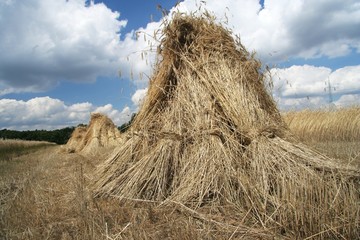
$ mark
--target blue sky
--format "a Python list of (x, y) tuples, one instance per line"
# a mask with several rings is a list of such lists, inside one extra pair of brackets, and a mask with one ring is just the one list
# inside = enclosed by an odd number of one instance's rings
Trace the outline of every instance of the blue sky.
[(89, 122), (90, 112), (103, 112), (119, 125), (129, 120), (131, 114), (137, 111), (146, 92), (148, 80), (155, 62), (154, 50), (158, 41), (150, 37), (155, 31), (161, 27), (162, 15), (158, 9), (158, 5), (170, 11), (193, 12), (199, 9), (206, 9), (215, 15), (220, 23), (227, 22), (227, 26), (236, 34), (240, 35), (242, 42), (250, 51), (256, 51), (258, 58), (265, 64), (271, 67), (271, 75), (274, 82), (273, 96), (281, 110), (329, 107), (328, 80), (332, 84), (333, 107), (341, 107), (360, 104), (360, 27), (360, 4), (355, 0), (344, 1), (340, 0), (295, 0), (291, 1), (279, 0), (233, 0), (213, 1), (187, 0), (181, 1), (149, 0), (145, 1), (105, 0), (101, 1), (69, 0), (0, 0), (0, 129), (54, 129)]

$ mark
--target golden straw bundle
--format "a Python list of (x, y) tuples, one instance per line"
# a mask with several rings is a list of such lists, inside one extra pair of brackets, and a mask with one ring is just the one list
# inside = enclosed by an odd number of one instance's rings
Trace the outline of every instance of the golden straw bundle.
[(150, 82), (148, 94), (128, 134), (128, 140), (116, 149), (113, 155), (99, 167), (96, 177), (95, 190), (97, 196), (115, 196), (121, 199), (139, 199), (163, 202), (177, 202), (194, 209), (209, 206), (216, 208), (227, 205), (244, 212), (244, 219), (250, 223), (256, 223), (265, 228), (273, 228), (284, 235), (305, 237), (316, 234), (317, 237), (342, 236), (355, 237), (359, 230), (359, 171), (338, 166), (330, 159), (295, 141), (286, 126), (271, 96), (264, 87), (264, 77), (260, 70), (261, 65), (240, 43), (236, 43), (227, 30), (204, 17), (185, 16), (177, 14), (164, 29), (164, 37), (160, 46), (160, 58)]

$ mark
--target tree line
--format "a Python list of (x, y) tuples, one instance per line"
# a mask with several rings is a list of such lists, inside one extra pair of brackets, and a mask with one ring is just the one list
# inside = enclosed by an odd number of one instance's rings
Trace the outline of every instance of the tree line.
[[(57, 144), (66, 144), (75, 128), (76, 127), (67, 127), (62, 129), (50, 130), (28, 130), (24, 131), (12, 130), (4, 129), (0, 130), (0, 139), (14, 139), (25, 140), (42, 141), (53, 142)], [(135, 118), (136, 114), (133, 114), (129, 122), (125, 123), (118, 127), (119, 131), (122, 133), (126, 132)], [(87, 126), (84, 124), (80, 124), (77, 126)]]
[(10, 139), (31, 140), (42, 141), (53, 142), (57, 144), (66, 144), (72, 133), (75, 128), (76, 127), (67, 127), (65, 128), (53, 130), (25, 130), (27, 131), (10, 130), (6, 129), (0, 130), (0, 139)]
[(133, 113), (130, 120), (128, 121), (130, 122), (125, 123), (118, 127), (119, 131), (122, 133), (126, 132), (130, 127), (136, 116), (136, 113)]

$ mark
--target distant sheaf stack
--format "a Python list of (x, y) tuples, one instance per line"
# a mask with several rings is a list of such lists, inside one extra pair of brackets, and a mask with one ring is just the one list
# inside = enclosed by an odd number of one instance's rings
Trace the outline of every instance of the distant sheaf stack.
[(117, 146), (121, 141), (121, 136), (119, 131), (113, 122), (106, 116), (99, 113), (92, 113), (90, 122), (88, 126), (80, 126), (75, 129), (65, 147), (65, 150), (70, 153), (79, 153), (85, 155), (94, 155), (102, 148), (108, 148)]

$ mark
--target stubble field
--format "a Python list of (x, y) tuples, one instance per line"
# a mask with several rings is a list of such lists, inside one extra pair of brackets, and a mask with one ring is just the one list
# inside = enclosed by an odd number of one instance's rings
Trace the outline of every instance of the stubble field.
[[(0, 160), (0, 239), (158, 239), (292, 239), (297, 233), (289, 233), (283, 234), (275, 233), (270, 229), (262, 227), (261, 223), (244, 221), (248, 213), (240, 212), (236, 213), (231, 212), (232, 218), (228, 219), (229, 212), (224, 208), (220, 210), (213, 209), (209, 212), (206, 208), (195, 211), (175, 202), (172, 206), (162, 206), (157, 203), (142, 201), (120, 201), (114, 198), (94, 198), (92, 192), (92, 177), (97, 164), (105, 160), (113, 149), (106, 149), (93, 157), (87, 157), (74, 153), (70, 154), (60, 151), (61, 146), (48, 144), (30, 143), (21, 144), (16, 141), (0, 140), (1, 153)], [(316, 150), (336, 159), (340, 162), (360, 168), (360, 108), (353, 109), (327, 113), (312, 112), (288, 113), (283, 114), (290, 128), (299, 139)], [(335, 239), (342, 239), (335, 229), (329, 226), (327, 235), (321, 234), (309, 234), (307, 239), (317, 239), (321, 236), (331, 236)]]

